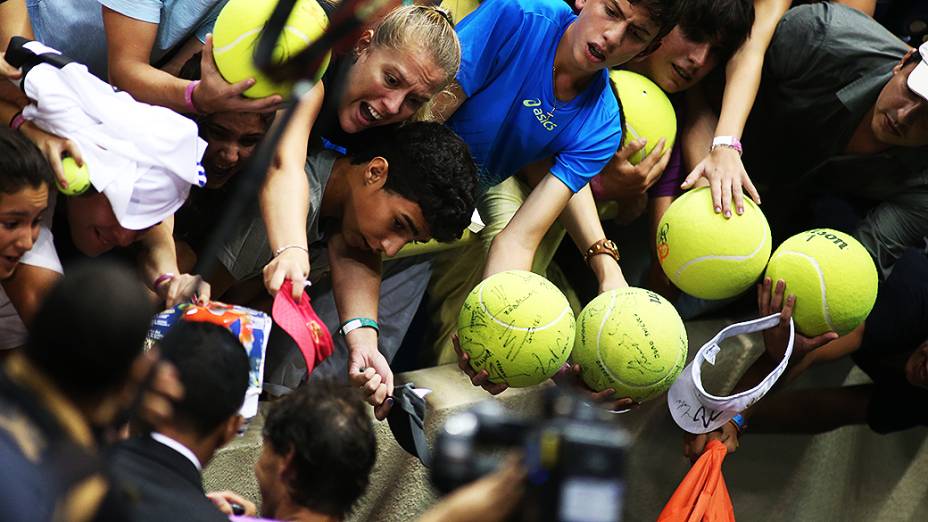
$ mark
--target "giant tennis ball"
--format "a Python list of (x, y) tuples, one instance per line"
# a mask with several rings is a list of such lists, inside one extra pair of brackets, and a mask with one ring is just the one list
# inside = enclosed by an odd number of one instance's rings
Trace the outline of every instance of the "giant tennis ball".
[(662, 151), (669, 152), (674, 144), (677, 128), (676, 115), (673, 106), (668, 98), (658, 85), (645, 76), (626, 70), (615, 70), (610, 73), (610, 78), (615, 84), (625, 121), (626, 131), (623, 136), (622, 145), (630, 141), (642, 138), (647, 138), (646, 146), (629, 158), (630, 163), (637, 165), (653, 150), (662, 137), (666, 141)]
[(541, 383), (553, 376), (567, 360), (574, 344), (575, 318), (566, 298), (556, 286), (541, 276), (525, 271), (507, 271), (490, 276), (473, 289), (466, 299), (458, 318), (458, 332), (461, 348), (469, 355), (472, 367), (477, 371), (487, 369), (490, 382), (507, 384), (513, 387), (524, 387)]
[(68, 196), (74, 196), (82, 194), (90, 188), (91, 183), (87, 165), (78, 166), (75, 160), (71, 156), (62, 158), (62, 163), (64, 178), (68, 184), (66, 188), (56, 181), (56, 185), (59, 191)]
[(480, 6), (481, 0), (442, 0), (440, 7), (450, 12), (455, 24), (459, 23), (464, 18)]
[(868, 251), (855, 239), (848, 234), (835, 230), (822, 228), (810, 230), (793, 236), (782, 243), (776, 250), (771, 258), (765, 275), (775, 284), (780, 278), (786, 282), (786, 294), (796, 295), (796, 301), (793, 317), (799, 331), (808, 336), (815, 336), (830, 331), (843, 335), (851, 331), (867, 318), (876, 300), (878, 277), (875, 265)]
[[(229, 0), (218, 16), (213, 30), (213, 55), (218, 69), (226, 81), (232, 84), (253, 77), (257, 82), (243, 94), (248, 97), (259, 98), (276, 94), (286, 97), (290, 95), (292, 83), (274, 83), (255, 67), (253, 57), (260, 35), (276, 4), (277, 0)], [(285, 62), (323, 34), (328, 25), (328, 18), (316, 0), (298, 0), (277, 42), (272, 57), (275, 63)], [(327, 56), (317, 77), (323, 74), (329, 60)]]
[(577, 319), (577, 334), (571, 361), (581, 364), (581, 379), (596, 392), (612, 387), (616, 391), (614, 398), (632, 397), (638, 403), (657, 397), (669, 388), (685, 366), (688, 346), (686, 331), (682, 321), (675, 308), (659, 294), (639, 288), (623, 288), (600, 294), (585, 307)]
[(735, 296), (750, 288), (764, 270), (771, 252), (771, 232), (765, 216), (753, 202), (745, 198), (744, 215), (734, 215), (728, 219), (714, 212), (709, 187), (690, 190), (672, 203), (660, 221), (656, 239), (659, 262), (664, 272), (677, 287), (688, 294), (705, 299), (723, 299)]

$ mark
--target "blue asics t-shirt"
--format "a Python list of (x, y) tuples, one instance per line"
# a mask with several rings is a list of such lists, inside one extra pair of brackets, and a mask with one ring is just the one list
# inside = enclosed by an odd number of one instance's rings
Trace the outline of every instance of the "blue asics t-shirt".
[(457, 29), (462, 45), (462, 61), (457, 80), (468, 97), (447, 123), (469, 146), (479, 167), (481, 188), (485, 190), (513, 175), (523, 166), (543, 158), (553, 156), (555, 160), (551, 172), (575, 193), (600, 171), (617, 150), (621, 141), (619, 109), (605, 70), (598, 74), (586, 89), (569, 102), (558, 101), (554, 95), (553, 68), (556, 48), (566, 28), (576, 17), (564, 0), (485, 0), (478, 8), (459, 23)]

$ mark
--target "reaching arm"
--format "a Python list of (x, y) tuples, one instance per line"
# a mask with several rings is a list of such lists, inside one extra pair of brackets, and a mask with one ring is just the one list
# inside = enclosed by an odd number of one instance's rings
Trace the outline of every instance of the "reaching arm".
[[(591, 189), (588, 184), (582, 190), (571, 196), (560, 216), (561, 222), (579, 249), (583, 253), (597, 241), (605, 237)], [(619, 266), (609, 255), (595, 255), (590, 260), (590, 267), (600, 284), (600, 291), (628, 286)], [(553, 164), (552, 159), (548, 158), (528, 165), (521, 170), (520, 174), (530, 186), (537, 188), (540, 182), (548, 177), (555, 178), (547, 173)], [(543, 237), (550, 225), (541, 231)], [(534, 260), (534, 250), (529, 264)]]
[(0, 49), (5, 51), (10, 40), (14, 36), (22, 36), (30, 39), (34, 38), (26, 6), (24, 0), (8, 0), (0, 4)]
[[(139, 258), (139, 263), (143, 276), (143, 281), (165, 302), (165, 306), (169, 308), (181, 303), (192, 299), (200, 302), (208, 302), (210, 297), (210, 285), (197, 276), (189, 274), (182, 274), (178, 266), (175, 243), (173, 237), (173, 224), (174, 220), (173, 216), (156, 226), (143, 235), (140, 241), (141, 251)], [(174, 274), (169, 277), (165, 274)]]
[[(170, 108), (179, 112), (191, 112), (185, 92), (191, 82), (176, 77), (151, 65), (150, 56), (158, 31), (158, 24), (137, 20), (103, 6), (103, 20), (107, 38), (108, 64), (111, 83), (133, 95), (137, 100)], [(192, 92), (193, 105), (200, 112), (209, 113), (226, 111), (261, 112), (276, 110), (282, 99), (277, 95), (255, 100), (246, 99), (240, 95), (255, 83), (251, 78), (230, 86), (216, 70), (212, 54), (211, 38), (207, 37), (201, 60), (201, 81)]]
[[(328, 242), (333, 292), (341, 323), (359, 317), (377, 320), (379, 293), (381, 278), (381, 256), (372, 252), (362, 252), (349, 247), (341, 234), (335, 234)], [(378, 332), (371, 328), (358, 328), (348, 333), (345, 340), (349, 350), (348, 376), (352, 383), (363, 390), (369, 404), (375, 407), (375, 415), (381, 420), (385, 418), (392, 404), (393, 384), (393, 375), (388, 362), (378, 349)]]
[(547, 173), (535, 187), (507, 225), (492, 242), (483, 276), (487, 277), (499, 272), (514, 269), (530, 271), (535, 252), (543, 237), (553, 223), (565, 208), (573, 193), (566, 185), (553, 175)]
[[(585, 253), (588, 248), (601, 239), (606, 237), (597, 210), (591, 191), (588, 185), (569, 199), (566, 207), (560, 217), (562, 223), (581, 252)], [(595, 255), (589, 258), (589, 265), (599, 281), (599, 291), (604, 292), (609, 290), (628, 286), (620, 267), (618, 263), (609, 255)]]
[(284, 132), (278, 145), (276, 156), (260, 191), (259, 198), (262, 216), (267, 230), (269, 245), (272, 252), (280, 252), (264, 269), (264, 281), (268, 292), (274, 295), (286, 279), (292, 280), (293, 299), (300, 299), (310, 269), (306, 225), (309, 209), (309, 185), (305, 171), (308, 141), (311, 129), (320, 111), (325, 92), (321, 81), (300, 100), (295, 113)]
[[(740, 139), (747, 119), (753, 106), (759, 87), (765, 54), (780, 19), (791, 4), (791, 0), (755, 0), (755, 20), (749, 38), (729, 61), (726, 70), (726, 84), (719, 121), (715, 131), (715, 136), (733, 136)], [(709, 181), (712, 191), (715, 210), (730, 217), (732, 199), (739, 214), (743, 213), (743, 186), (755, 202), (760, 203), (760, 197), (744, 169), (740, 155), (737, 151), (728, 147), (718, 147), (707, 156), (689, 175), (683, 184), (684, 188), (691, 188), (700, 177), (705, 176)], [(703, 151), (709, 148), (710, 143), (705, 143)]]

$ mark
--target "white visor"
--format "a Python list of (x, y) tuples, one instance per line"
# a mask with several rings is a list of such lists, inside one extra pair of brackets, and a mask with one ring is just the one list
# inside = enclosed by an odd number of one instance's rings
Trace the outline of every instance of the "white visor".
[(924, 42), (918, 49), (918, 53), (921, 59), (916, 67), (909, 75), (907, 79), (907, 84), (910, 89), (924, 99), (928, 101), (928, 42)]
[(721, 349), (719, 343), (727, 338), (743, 334), (757, 332), (777, 326), (781, 320), (778, 313), (750, 321), (733, 324), (723, 329), (713, 338), (702, 346), (671, 387), (668, 393), (668, 405), (674, 421), (685, 431), (695, 434), (708, 433), (721, 427), (737, 414), (743, 411), (763, 397), (773, 386), (786, 369), (792, 352), (794, 337), (794, 325), (790, 319), (790, 333), (786, 351), (784, 356), (775, 369), (753, 388), (728, 396), (720, 397), (708, 393), (703, 386), (701, 375), (702, 362), (706, 362), (715, 365), (716, 355)]

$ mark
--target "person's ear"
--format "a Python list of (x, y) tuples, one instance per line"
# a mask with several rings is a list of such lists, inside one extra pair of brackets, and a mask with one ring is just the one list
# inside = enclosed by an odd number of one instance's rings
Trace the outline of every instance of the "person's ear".
[(372, 40), (374, 32), (373, 29), (366, 29), (361, 35), (357, 41), (354, 50), (355, 55), (359, 56), (369, 50)]
[(381, 156), (377, 156), (369, 161), (365, 173), (364, 185), (379, 188), (385, 183), (388, 176), (389, 165), (387, 160)]
[(909, 60), (912, 55), (919, 51), (915, 48), (911, 48), (893, 68), (892, 71), (894, 75), (900, 72), (904, 66), (907, 60)]
[(281, 457), (278, 461), (278, 468), (277, 470), (278, 476), (282, 483), (286, 484), (290, 483), (290, 477), (296, 472), (293, 469), (293, 462), (295, 451), (291, 445), (286, 454)]
[(244, 424), (244, 417), (240, 414), (235, 414), (227, 420), (222, 430), (220, 443), (218, 447), (224, 446), (233, 440), (239, 432)]

